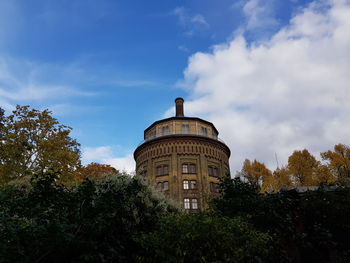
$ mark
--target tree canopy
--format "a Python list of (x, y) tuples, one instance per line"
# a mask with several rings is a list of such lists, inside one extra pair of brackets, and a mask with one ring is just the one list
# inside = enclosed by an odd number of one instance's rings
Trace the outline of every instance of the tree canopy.
[(243, 165), (242, 169), (238, 176), (241, 176), (245, 178), (252, 184), (258, 187), (259, 185), (263, 184), (266, 179), (273, 174), (271, 172), (263, 163), (256, 161), (255, 159), (252, 163), (250, 160), (246, 159), (243, 164)]
[(251, 184), (259, 188), (261, 192), (266, 193), (278, 192), (282, 189), (285, 189), (302, 186), (319, 186), (325, 184), (343, 184), (350, 185), (350, 148), (343, 144), (338, 144), (334, 146), (334, 151), (328, 151), (320, 153), (322, 160), (317, 160), (315, 156), (310, 153), (307, 149), (295, 151), (289, 156), (287, 165), (272, 171), (271, 171), (262, 163), (256, 160), (252, 161), (248, 160), (248, 159), (244, 161), (241, 172), (236, 173), (238, 177), (242, 178)]
[(5, 184), (14, 181), (25, 181), (28, 183), (32, 175), (37, 174), (43, 174), (48, 171), (51, 170), (60, 175), (58, 179), (63, 182), (70, 181), (74, 181), (73, 173), (80, 165), (80, 151), (78, 142), (70, 137), (71, 128), (61, 124), (52, 116), (50, 110), (45, 110), (41, 111), (32, 109), (28, 106), (17, 106), (15, 110), (10, 115), (6, 116), (4, 110), (0, 110), (0, 183)]
[[(188, 262), (347, 262), (350, 255), (349, 237), (350, 191), (350, 148), (343, 144), (335, 145), (333, 150), (321, 153), (322, 160), (318, 160), (307, 149), (294, 151), (285, 166), (272, 171), (261, 162), (246, 160), (236, 179), (226, 178), (220, 184), (220, 194), (210, 200), (209, 210), (196, 213), (188, 213), (174, 206), (141, 177), (123, 174), (109, 165), (94, 163), (84, 166), (80, 165), (80, 144), (70, 137), (71, 128), (59, 123), (48, 110), (39, 111), (26, 106), (17, 106), (16, 110), (6, 117), (4, 110), (0, 110), (0, 262)], [(316, 190), (299, 193), (298, 186), (320, 186)], [(18, 187), (26, 184), (31, 187)]]
[(173, 213), (177, 210), (165, 199), (157, 193), (140, 178), (126, 175), (115, 174), (107, 180), (96, 181), (86, 180), (76, 187), (70, 188), (55, 183), (56, 176), (52, 173), (47, 173), (44, 177), (40, 176), (32, 181), (33, 186), (29, 191), (8, 186), (0, 190), (0, 262), (134, 262), (142, 249), (138, 237), (154, 230), (160, 218)]
[(107, 179), (113, 175), (118, 174), (119, 174), (119, 171), (109, 165), (105, 164), (94, 163), (90, 163), (89, 165), (83, 166), (76, 171), (77, 176), (79, 181), (84, 181), (85, 179), (96, 180), (100, 180)]
[(257, 187), (248, 182), (244, 182), (238, 178), (230, 179), (226, 178), (221, 185), (221, 195), (214, 198), (211, 203), (212, 213), (231, 218), (240, 218), (251, 224), (253, 228), (263, 233), (267, 233), (274, 239), (274, 260), (269, 260), (266, 256), (262, 262), (281, 262), (285, 260), (293, 262), (347, 262), (350, 254), (350, 244), (348, 240), (350, 233), (350, 222), (348, 218), (350, 211), (350, 187), (339, 186), (331, 188), (327, 187), (321, 187), (317, 190), (298, 193), (295, 189), (271, 194), (262, 194)]
[(322, 158), (327, 162), (328, 166), (332, 172), (332, 173), (337, 179), (341, 181), (350, 182), (350, 147), (343, 144), (339, 144), (334, 146), (334, 150), (332, 151), (327, 151), (323, 153), (321, 153)]

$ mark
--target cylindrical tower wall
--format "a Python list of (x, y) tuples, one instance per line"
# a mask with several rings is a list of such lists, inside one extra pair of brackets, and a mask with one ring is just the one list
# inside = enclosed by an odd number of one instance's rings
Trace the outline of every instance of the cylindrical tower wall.
[[(167, 136), (149, 141), (139, 146), (135, 151), (134, 155), (136, 163), (136, 170), (138, 174), (144, 175), (146, 179), (157, 187), (167, 196), (178, 203), (180, 207), (186, 207), (186, 202), (189, 201), (189, 209), (196, 210), (204, 210), (207, 206), (207, 200), (209, 196), (217, 195), (217, 186), (220, 177), (229, 176), (229, 161), (230, 151), (226, 145), (217, 140), (200, 136)], [(197, 201), (197, 208), (195, 207)]]

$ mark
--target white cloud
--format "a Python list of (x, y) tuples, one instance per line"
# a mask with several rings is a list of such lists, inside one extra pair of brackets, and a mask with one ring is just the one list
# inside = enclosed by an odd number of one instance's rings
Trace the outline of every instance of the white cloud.
[(243, 8), (243, 12), (247, 19), (246, 28), (248, 30), (252, 30), (270, 27), (275, 26), (278, 24), (277, 20), (274, 18), (273, 13), (273, 1), (271, 0), (249, 0), (244, 4)]
[(129, 173), (133, 173), (135, 170), (135, 162), (132, 154), (128, 154), (122, 157), (115, 157), (113, 154), (112, 148), (109, 146), (101, 146), (95, 148), (91, 147), (87, 147), (82, 149), (82, 161), (85, 165), (92, 162), (96, 162), (104, 164), (108, 164), (120, 171), (125, 171)]
[(209, 28), (209, 25), (205, 18), (202, 14), (190, 14), (186, 8), (182, 7), (176, 7), (172, 12), (172, 14), (178, 17), (179, 24), (186, 30), (185, 34), (188, 36), (192, 36), (196, 33), (200, 32)]
[(205, 26), (209, 26), (203, 15), (198, 14), (194, 15), (191, 19), (192, 24), (193, 23), (200, 24)]
[(83, 163), (87, 163), (101, 160), (110, 158), (112, 155), (112, 151), (110, 147), (108, 146), (99, 146), (101, 147), (92, 148), (94, 147), (89, 147), (83, 148), (82, 155), (82, 159)]
[(186, 46), (180, 45), (179, 47), (178, 45), (178, 50), (182, 51), (186, 53), (190, 52), (190, 51)]
[[(22, 61), (4, 56), (0, 57), (0, 107), (4, 108), (7, 110), (12, 110), (15, 104), (25, 104), (34, 102), (41, 102), (50, 103), (50, 102), (71, 97), (84, 96), (89, 96), (94, 95), (90, 92), (82, 91), (75, 87), (69, 85), (52, 83), (62, 81), (62, 77), (65, 73), (64, 70), (60, 70), (58, 66), (43, 64), (39, 64), (23, 60)], [(59, 75), (58, 79), (53, 80), (47, 80), (48, 75), (50, 79), (50, 74), (55, 74)]]
[(135, 162), (132, 154), (130, 154), (123, 157), (116, 158), (112, 158), (104, 160), (105, 163), (108, 164), (117, 169), (120, 171), (124, 171), (130, 174), (133, 174), (135, 170)]
[(184, 73), (184, 81), (180, 84), (188, 90), (191, 101), (186, 102), (186, 112), (194, 116), (200, 116), (213, 122), (232, 151), (231, 166), (233, 173), (240, 168), (244, 158), (257, 159), (264, 162), (271, 168), (276, 168), (275, 152), (280, 162), (285, 164), (293, 150), (307, 148), (316, 154), (327, 149), (340, 142), (350, 144), (350, 122), (350, 2), (346, 0), (321, 0), (313, 3), (292, 18), (289, 25), (283, 28), (267, 41), (248, 44), (243, 36), (244, 32), (235, 36), (231, 41), (214, 47), (212, 53), (197, 53), (190, 57), (188, 66)]

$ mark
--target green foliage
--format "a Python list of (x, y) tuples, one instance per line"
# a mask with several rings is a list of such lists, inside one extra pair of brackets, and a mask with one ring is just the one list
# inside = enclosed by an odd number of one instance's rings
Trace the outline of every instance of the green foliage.
[(233, 218), (237, 216), (244, 218), (258, 230), (271, 235), (275, 241), (281, 246), (293, 261), (308, 262), (345, 262), (350, 254), (350, 246), (348, 240), (350, 233), (350, 223), (348, 216), (350, 213), (350, 188), (342, 187), (329, 187), (321, 188), (316, 191), (308, 191), (304, 193), (299, 193), (294, 190), (288, 191), (283, 191), (276, 194), (259, 194), (255, 187), (248, 183), (244, 183), (237, 178), (225, 180), (222, 184), (223, 195), (212, 200), (211, 206), (212, 212)]
[(74, 177), (73, 173), (80, 165), (80, 156), (79, 143), (70, 137), (71, 128), (67, 126), (59, 124), (57, 120), (51, 116), (51, 112), (47, 110), (41, 111), (32, 109), (28, 106), (17, 106), (11, 115), (5, 116), (4, 111), (0, 109), (0, 186), (10, 182), (13, 184), (29, 184), (30, 179), (34, 174), (38, 175), (46, 172), (50, 169), (60, 174), (59, 181), (74, 184)]
[[(350, 150), (348, 146), (340, 144), (335, 146), (333, 150), (321, 154), (326, 164), (321, 164), (306, 150), (293, 152), (288, 161), (288, 166), (271, 173), (262, 162), (246, 160), (240, 175), (251, 183), (242, 182), (239, 178), (224, 180), (221, 184), (221, 195), (213, 199), (208, 212), (195, 214), (179, 212), (140, 178), (117, 174), (116, 170), (107, 165), (93, 164), (81, 168), (79, 144), (70, 137), (71, 128), (60, 124), (48, 110), (40, 111), (24, 106), (18, 106), (8, 117), (0, 107), (0, 263), (15, 262), (229, 262), (285, 262), (289, 259), (295, 262), (346, 262), (350, 256), (350, 244), (348, 240), (350, 233), (350, 189), (345, 186), (349, 184)], [(324, 183), (333, 183), (338, 180), (334, 188), (322, 187), (318, 190), (301, 193), (294, 191), (278, 191), (284, 187), (295, 185), (316, 185)], [(261, 192), (277, 192), (274, 194), (261, 194)]]
[(263, 262), (267, 262), (272, 250), (270, 235), (255, 231), (249, 224), (238, 218), (232, 219), (225, 217), (219, 217), (202, 214), (196, 214), (184, 213), (164, 218), (161, 223), (158, 231), (148, 234), (143, 237), (143, 242), (148, 253), (141, 258), (148, 262)]
[(233, 179), (229, 178), (224, 178), (220, 185), (220, 191), (223, 195), (218, 197), (211, 200), (212, 203), (211, 208), (214, 208), (216, 212), (220, 213), (224, 215), (232, 218), (237, 216), (241, 216), (243, 217), (250, 213), (252, 208), (259, 205), (259, 197), (258, 192), (259, 190), (256, 184), (246, 183), (242, 181), (237, 177)]
[(159, 197), (140, 179), (136, 177), (132, 178), (124, 175), (116, 175), (110, 180), (97, 183), (87, 180), (76, 188), (68, 189), (54, 183), (56, 177), (50, 174), (32, 181), (34, 187), (30, 190), (7, 187), (0, 192), (0, 262), (133, 262), (141, 247), (136, 240), (138, 235), (152, 231), (155, 227), (160, 218), (176, 211), (165, 200)]
[(301, 232), (303, 235), (301, 240), (302, 252), (308, 256), (308, 254), (319, 254), (322, 258), (328, 257), (332, 258), (338, 262), (348, 262), (350, 255), (350, 245), (349, 241), (350, 231), (350, 222), (349, 218), (350, 212), (350, 188), (343, 187), (334, 188), (330, 192), (327, 187), (312, 192), (310, 191), (305, 193), (300, 199), (299, 210), (300, 223), (302, 227)]

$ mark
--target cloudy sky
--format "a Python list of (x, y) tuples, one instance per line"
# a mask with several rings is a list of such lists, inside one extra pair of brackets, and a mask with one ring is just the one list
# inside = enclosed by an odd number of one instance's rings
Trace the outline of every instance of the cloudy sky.
[(129, 0), (0, 0), (0, 105), (8, 113), (18, 104), (31, 106), (38, 109), (50, 109), (59, 121), (73, 128), (72, 136), (81, 143), (83, 162), (87, 164), (92, 161), (111, 164), (117, 168), (131, 171), (134, 167), (132, 153), (143, 137), (143, 130), (154, 121), (172, 115), (174, 98), (180, 96), (185, 98), (185, 115), (198, 116), (214, 123), (223, 139), (231, 149), (231, 170), (233, 174), (240, 169), (244, 158), (261, 160), (272, 169), (276, 168), (276, 155), (280, 166), (286, 163), (288, 157), (294, 150), (307, 148), (316, 155), (338, 143), (350, 144), (350, 0), (186, 0), (159, 0), (151, 1)]

